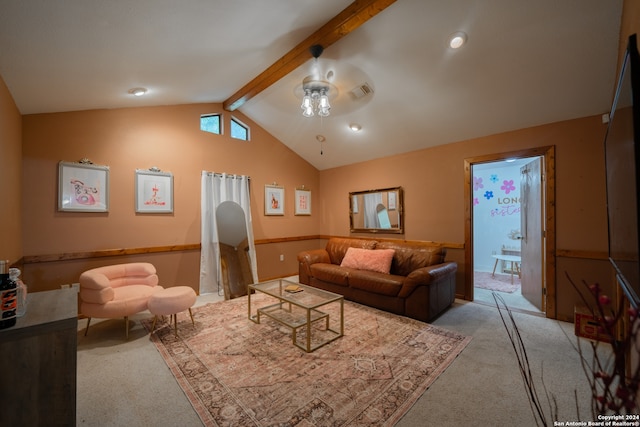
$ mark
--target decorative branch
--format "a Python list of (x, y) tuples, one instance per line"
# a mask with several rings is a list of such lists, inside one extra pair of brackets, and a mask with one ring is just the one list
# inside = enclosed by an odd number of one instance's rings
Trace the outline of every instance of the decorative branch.
[[(624, 310), (624, 301), (620, 298), (617, 307), (613, 307), (611, 298), (603, 293), (598, 283), (590, 285), (583, 279), (582, 283), (589, 291), (592, 302), (588, 299), (567, 273), (567, 278), (576, 291), (594, 319), (598, 321), (601, 325), (598, 332), (605, 335), (610, 343), (606, 343), (599, 341), (589, 341), (593, 352), (593, 358), (590, 364), (583, 358), (583, 367), (592, 392), (592, 414), (595, 416), (606, 413), (617, 415), (632, 414), (638, 414), (638, 392), (640, 381), (640, 364), (636, 363), (627, 376), (627, 356), (633, 352), (639, 354), (640, 346), (638, 332), (640, 325), (638, 318), (638, 311), (634, 308)], [(629, 329), (620, 340), (616, 333), (617, 324), (625, 323), (624, 316), (628, 316)], [(605, 356), (601, 355), (598, 349), (603, 344), (610, 344), (612, 352)], [(577, 347), (582, 357), (581, 346)]]
[[(525, 345), (512, 312), (502, 297), (495, 292), (492, 293), (502, 321), (516, 356), (518, 365), (523, 381), (533, 416), (537, 426), (547, 426), (548, 424), (546, 415), (536, 388)], [(552, 407), (551, 402), (556, 402), (555, 397), (549, 395), (548, 391), (544, 388), (546, 397), (549, 404), (552, 416), (557, 414), (557, 403)], [(507, 314), (508, 322), (503, 313), (503, 309)]]
[[(634, 361), (635, 365), (627, 372), (629, 354), (640, 354), (640, 322), (637, 309), (624, 310), (624, 301), (619, 301), (618, 306), (614, 308), (610, 297), (603, 293), (598, 283), (590, 285), (585, 281), (581, 282), (589, 291), (591, 298), (587, 297), (566, 273), (569, 282), (578, 293), (581, 300), (595, 320), (600, 322), (601, 326), (598, 332), (606, 337), (609, 342), (589, 340), (592, 352), (591, 360), (587, 360), (579, 339), (574, 347), (580, 356), (581, 364), (593, 396), (590, 403), (593, 420), (597, 420), (599, 415), (637, 415), (640, 411), (638, 403), (640, 379), (640, 362)], [(548, 426), (548, 418), (537, 390), (524, 343), (512, 313), (502, 297), (493, 291), (493, 296), (502, 321), (514, 351), (536, 425)], [(556, 399), (547, 389), (541, 374), (541, 380), (551, 419), (558, 420), (558, 407)], [(628, 315), (629, 327), (623, 337), (619, 338), (616, 333), (617, 324), (623, 321)], [(576, 413), (579, 419), (580, 413), (577, 392), (575, 389)], [(609, 344), (611, 348), (601, 348)]]

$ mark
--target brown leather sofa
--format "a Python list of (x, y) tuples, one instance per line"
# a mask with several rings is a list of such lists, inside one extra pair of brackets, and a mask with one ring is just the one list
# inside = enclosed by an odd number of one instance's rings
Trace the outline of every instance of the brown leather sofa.
[[(436, 244), (424, 243), (410, 243), (398, 241), (381, 241), (353, 238), (330, 238), (325, 249), (305, 251), (298, 254), (299, 270), (299, 282), (305, 284), (343, 295), (346, 299), (397, 314), (423, 321), (430, 321), (449, 307), (455, 300), (455, 278), (457, 267), (456, 262), (445, 262), (446, 249)], [(394, 252), (389, 274), (340, 266), (349, 247), (365, 249), (393, 249)]]

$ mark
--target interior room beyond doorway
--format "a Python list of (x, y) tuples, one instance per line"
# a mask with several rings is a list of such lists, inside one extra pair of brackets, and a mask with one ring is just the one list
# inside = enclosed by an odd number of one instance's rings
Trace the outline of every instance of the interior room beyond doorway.
[(522, 295), (520, 268), (522, 264), (521, 251), (521, 189), (520, 185), (521, 167), (535, 158), (529, 157), (474, 164), (472, 168), (473, 249), (473, 267), (474, 301), (495, 306), (494, 292), (501, 296), (509, 308), (531, 312), (542, 313), (539, 309)]

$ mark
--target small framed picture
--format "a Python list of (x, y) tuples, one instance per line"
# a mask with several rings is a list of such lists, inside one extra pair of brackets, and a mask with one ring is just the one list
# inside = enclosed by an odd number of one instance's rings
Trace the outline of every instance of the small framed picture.
[(284, 188), (279, 186), (273, 185), (265, 185), (265, 215), (284, 215)]
[(137, 169), (135, 172), (135, 213), (173, 213), (173, 175), (169, 172), (162, 172), (153, 168), (148, 170)]
[(311, 191), (303, 189), (295, 189), (295, 215), (311, 215)]
[(108, 212), (109, 204), (109, 167), (80, 162), (65, 162), (61, 161), (59, 164), (58, 179), (58, 210), (70, 212)]

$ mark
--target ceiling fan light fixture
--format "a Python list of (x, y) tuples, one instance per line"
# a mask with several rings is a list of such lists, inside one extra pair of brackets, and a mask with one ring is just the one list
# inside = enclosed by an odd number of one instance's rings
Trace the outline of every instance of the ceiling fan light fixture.
[(311, 117), (314, 115), (313, 108), (313, 103), (311, 95), (311, 93), (309, 90), (305, 90), (305, 93), (302, 101), (301, 108), (303, 111), (303, 116), (307, 117)]
[(322, 117), (326, 117), (329, 116), (330, 111), (331, 107), (329, 103), (328, 97), (326, 89), (322, 89), (320, 93), (320, 95), (318, 103), (318, 115)]
[(453, 49), (458, 49), (460, 48), (466, 43), (467, 39), (467, 34), (463, 32), (459, 31), (452, 34), (449, 38), (449, 47)]
[[(331, 107), (329, 101), (329, 93), (330, 85), (327, 81), (314, 79), (312, 76), (307, 76), (303, 81), (302, 87), (304, 92), (301, 107), (304, 117), (311, 117), (316, 113), (321, 117), (325, 117), (329, 116)], [(316, 61), (323, 51), (323, 46), (319, 45), (314, 45), (309, 48), (310, 53)], [(333, 75), (331, 71), (331, 76)]]
[(321, 117), (325, 117), (329, 116), (331, 107), (329, 101), (329, 96), (328, 96), (330, 87), (329, 83), (321, 80), (314, 80), (310, 75), (303, 80), (303, 85), (304, 95), (302, 101), (301, 108), (305, 117), (313, 117), (316, 113)]

